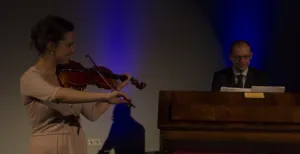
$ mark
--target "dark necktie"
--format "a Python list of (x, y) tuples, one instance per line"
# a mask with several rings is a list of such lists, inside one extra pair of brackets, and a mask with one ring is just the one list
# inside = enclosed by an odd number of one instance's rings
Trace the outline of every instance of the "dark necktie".
[(244, 75), (237, 75), (238, 82), (237, 83), (237, 87), (242, 88), (243, 88), (243, 79)]

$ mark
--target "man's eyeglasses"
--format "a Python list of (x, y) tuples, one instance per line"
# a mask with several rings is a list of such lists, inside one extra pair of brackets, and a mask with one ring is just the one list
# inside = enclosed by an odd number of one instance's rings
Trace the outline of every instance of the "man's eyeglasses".
[(247, 55), (249, 56), (234, 56), (234, 59), (237, 60), (243, 60), (241, 59), (245, 60), (249, 60), (251, 56)]

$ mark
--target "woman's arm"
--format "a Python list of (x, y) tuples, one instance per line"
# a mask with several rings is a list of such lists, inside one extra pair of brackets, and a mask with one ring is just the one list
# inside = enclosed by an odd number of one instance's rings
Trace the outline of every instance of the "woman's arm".
[(120, 100), (115, 97), (119, 96), (118, 97), (122, 96), (126, 97), (125, 94), (121, 93), (122, 92), (115, 91), (108, 93), (104, 93), (88, 92), (67, 88), (62, 88), (62, 87), (51, 84), (45, 80), (44, 79), (38, 72), (32, 71), (24, 74), (20, 79), (20, 90), (23, 95), (35, 98), (43, 101), (47, 101), (61, 103), (79, 103), (102, 102), (111, 102), (109, 103), (127, 102), (124, 100)]
[[(100, 102), (96, 103), (82, 104), (81, 113), (84, 117), (91, 121), (95, 121), (107, 110), (110, 105), (111, 104), (107, 104), (109, 103), (98, 101)], [(129, 83), (130, 79), (130, 75), (128, 74), (123, 74), (127, 76), (127, 80), (123, 81), (125, 82), (117, 83), (117, 87), (116, 87), (118, 91), (124, 88)]]
[(100, 102), (108, 102), (110, 98), (109, 93), (105, 93), (89, 92), (81, 91), (73, 89), (67, 88), (59, 88), (55, 95), (54, 96), (54, 101), (60, 103), (81, 103)]
[(82, 104), (81, 113), (84, 117), (91, 121), (96, 121), (110, 106), (110, 104), (109, 103), (101, 102), (97, 102), (99, 103), (94, 103)]

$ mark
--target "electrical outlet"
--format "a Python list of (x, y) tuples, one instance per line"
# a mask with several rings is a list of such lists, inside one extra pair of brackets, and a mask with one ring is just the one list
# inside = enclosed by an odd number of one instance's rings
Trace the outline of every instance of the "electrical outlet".
[(93, 139), (88, 139), (87, 143), (88, 141), (87, 145), (88, 143), (88, 146), (101, 146), (102, 144), (101, 140), (99, 139), (95, 139), (97, 138)]

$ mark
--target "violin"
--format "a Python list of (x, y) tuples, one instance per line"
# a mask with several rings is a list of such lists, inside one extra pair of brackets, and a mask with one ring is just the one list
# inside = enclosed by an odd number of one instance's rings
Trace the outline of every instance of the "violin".
[[(81, 64), (70, 59), (68, 64), (59, 65), (58, 64), (56, 73), (60, 82), (61, 86), (67, 88), (71, 88), (79, 90), (83, 90), (89, 85), (94, 85), (98, 87), (99, 88), (101, 88), (109, 90), (114, 90), (118, 91), (115, 86), (116, 85), (118, 81), (123, 81), (127, 80), (127, 76), (113, 73), (111, 70), (103, 66), (97, 66), (90, 57), (91, 56), (87, 55), (85, 56), (90, 59), (94, 65), (92, 68), (89, 68), (85, 67)], [(145, 88), (146, 87), (146, 83), (145, 82), (141, 82), (134, 78), (135, 77), (130, 77), (130, 81), (132, 85), (134, 85), (137, 89), (141, 90)], [(131, 107), (135, 107), (133, 104), (129, 103), (130, 108)]]

